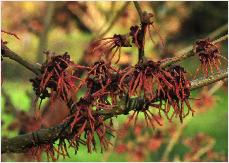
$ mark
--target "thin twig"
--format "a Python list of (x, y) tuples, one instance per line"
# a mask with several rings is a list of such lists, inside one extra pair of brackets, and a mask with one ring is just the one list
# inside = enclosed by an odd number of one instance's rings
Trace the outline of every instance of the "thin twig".
[(179, 126), (174, 134), (171, 138), (168, 145), (167, 145), (162, 157), (161, 161), (168, 161), (168, 157), (174, 146), (176, 144), (180, 137), (183, 131), (189, 122), (190, 122), (191, 118), (190, 116), (188, 117), (187, 117), (183, 123)]
[(228, 39), (228, 34), (225, 35), (214, 41), (213, 40), (213, 44), (216, 44), (220, 42), (224, 41)]
[[(183, 60), (190, 57), (195, 55), (195, 53), (193, 53), (193, 47), (189, 46), (191, 47), (187, 47), (187, 48), (177, 52), (176, 55), (178, 55), (178, 57), (169, 58), (168, 61), (165, 62), (161, 64), (161, 67), (165, 67), (173, 64)], [(224, 41), (228, 39), (228, 35), (225, 35), (221, 37), (220, 38), (213, 41), (214, 44), (216, 44), (220, 42)]]
[(214, 39), (218, 36), (222, 34), (228, 30), (228, 24), (224, 24), (224, 25), (220, 27), (208, 35), (208, 36), (210, 39)]
[(207, 144), (199, 150), (190, 158), (185, 159), (184, 162), (190, 162), (198, 160), (200, 157), (213, 148), (215, 144), (215, 140), (213, 139), (211, 140), (209, 140), (211, 141), (207, 143), (209, 144)]
[(39, 37), (39, 45), (37, 51), (37, 62), (39, 62), (39, 63), (43, 61), (43, 57), (42, 52), (43, 51), (46, 49), (48, 41), (48, 33), (51, 26), (52, 20), (53, 15), (55, 10), (55, 2), (47, 2), (47, 13), (44, 18), (43, 20), (44, 26), (44, 28)]
[(104, 32), (99, 35), (99, 38), (102, 38), (105, 34), (106, 36), (107, 32), (109, 32), (120, 17), (124, 11), (125, 11), (129, 4), (129, 1), (126, 1), (128, 2), (124, 2), (126, 3), (121, 7), (119, 11), (117, 11), (117, 13), (114, 17), (109, 25), (105, 31), (104, 29)]
[(134, 4), (140, 18), (141, 23), (143, 21), (143, 17), (142, 13), (143, 13), (141, 8), (140, 7), (139, 2), (138, 1), (134, 1)]
[[(98, 35), (96, 33), (94, 37), (93, 35), (89, 42), (89, 45), (96, 39), (102, 38), (104, 36), (112, 29), (114, 25), (122, 14), (126, 9), (128, 7), (129, 3), (130, 2), (126, 2), (120, 9), (117, 13), (113, 18), (111, 22), (107, 28), (103, 33)], [(88, 45), (84, 50), (83, 54), (78, 63), (78, 64), (87, 66), (89, 65), (87, 59), (88, 58), (90, 54), (88, 52)], [(84, 71), (85, 70), (81, 69), (79, 71), (78, 69), (76, 73), (78, 77), (82, 76), (82, 75)]]
[(226, 78), (228, 78), (228, 74), (227, 70), (223, 70), (210, 76), (209, 77), (195, 80), (194, 79), (191, 83), (191, 90), (196, 90), (194, 89), (200, 88), (213, 83), (223, 79)]
[[(186, 46), (188, 47), (181, 49), (183, 50), (180, 50), (173, 55), (177, 56), (179, 57), (174, 57), (170, 59), (172, 60), (167, 60), (169, 61), (164, 63), (163, 62), (162, 67), (165, 67), (172, 64), (180, 61), (192, 56), (194, 56), (194, 53), (190, 53), (193, 51), (193, 45), (189, 45), (191, 46)], [(213, 39), (221, 34), (227, 29), (227, 24), (226, 24), (221, 27), (217, 29), (207, 36), (208, 37), (212, 39)], [(228, 36), (226, 35), (221, 38), (223, 40), (216, 40), (212, 42), (215, 43), (220, 43), (218, 42), (225, 40), (223, 39), (227, 39)]]
[(145, 36), (145, 32), (148, 24), (145, 23), (143, 19), (143, 13), (141, 8), (138, 2), (136, 1), (134, 1), (134, 4), (140, 18), (141, 22), (141, 28), (137, 35), (138, 35), (138, 46), (139, 44), (138, 51), (138, 63), (142, 63), (144, 59), (144, 52)]

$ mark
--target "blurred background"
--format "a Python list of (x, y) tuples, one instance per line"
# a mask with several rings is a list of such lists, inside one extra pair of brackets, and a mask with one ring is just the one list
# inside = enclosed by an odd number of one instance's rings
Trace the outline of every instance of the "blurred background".
[[(88, 46), (100, 36), (107, 37), (117, 34), (127, 34), (131, 25), (139, 25), (139, 17), (132, 2), (2, 2), (1, 14), (2, 30), (15, 33), (21, 40), (1, 32), (2, 40), (7, 41), (7, 46), (31, 63), (42, 64), (46, 58), (42, 51), (48, 50), (60, 54), (68, 52), (74, 62), (86, 65), (92, 64), (97, 59), (88, 54)], [(154, 129), (147, 128), (142, 117), (136, 127), (132, 126), (126, 131), (127, 116), (121, 116), (113, 120), (117, 131), (114, 138), (111, 138), (113, 145), (109, 150), (102, 153), (98, 151), (88, 155), (86, 147), (82, 146), (75, 156), (75, 150), (69, 149), (70, 157), (65, 159), (60, 158), (59, 161), (184, 161), (227, 161), (228, 155), (228, 101), (227, 82), (222, 82), (192, 92), (192, 105), (196, 112), (195, 117), (188, 117), (183, 125), (176, 121), (170, 123), (166, 120), (162, 122), (164, 126), (158, 126)], [(146, 39), (146, 57), (156, 60), (175, 56), (181, 50), (194, 44), (197, 39), (209, 37), (214, 40), (227, 33), (228, 25), (228, 2), (167, 2), (139, 2), (143, 10), (154, 13), (154, 24), (156, 28), (151, 31), (155, 44), (150, 39), (148, 33)], [(14, 61), (4, 58), (1, 63), (2, 77), (1, 111), (2, 137), (12, 137), (35, 130), (39, 125), (34, 118), (34, 102), (35, 96), (29, 79), (35, 77), (32, 73)], [(42, 103), (44, 120), (43, 122), (47, 128), (58, 123), (67, 115), (65, 105), (57, 101), (55, 112), (48, 112), (50, 102), (46, 101)], [(137, 64), (137, 48), (123, 48), (119, 65)], [(193, 57), (178, 64), (187, 68), (191, 80), (199, 65), (199, 61)], [(32, 161), (34, 158), (27, 154), (2, 154), (2, 161)], [(227, 57), (229, 44), (225, 41), (220, 44), (221, 54)], [(167, 47), (162, 49), (158, 30)], [(227, 63), (223, 60), (221, 68), (227, 68)], [(46, 157), (42, 155), (42, 160), (46, 162)], [(198, 98), (202, 100), (194, 100)]]

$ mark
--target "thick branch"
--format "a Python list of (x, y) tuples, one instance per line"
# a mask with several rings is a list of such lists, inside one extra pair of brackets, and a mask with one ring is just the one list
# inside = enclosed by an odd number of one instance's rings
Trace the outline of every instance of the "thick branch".
[(22, 58), (17, 54), (9, 49), (8, 47), (3, 44), (2, 45), (1, 50), (1, 54), (3, 57), (7, 57), (17, 62), (25, 67), (37, 75), (41, 74), (40, 73), (40, 69), (36, 66), (28, 62)]
[(38, 142), (41, 144), (54, 142), (55, 141), (62, 136), (60, 134), (64, 126), (63, 125), (57, 125), (56, 127), (45, 129), (41, 129), (35, 132), (30, 133), (22, 135), (17, 136), (13, 138), (6, 139), (2, 139), (1, 148), (1, 153), (20, 153), (25, 152), (30, 148), (36, 144)]
[[(41, 129), (35, 132), (30, 133), (23, 135), (17, 136), (13, 138), (5, 139), (2, 140), (2, 146), (1, 144), (2, 153), (18, 153), (23, 152), (27, 150), (34, 145), (35, 142), (41, 144), (50, 143), (55, 141), (60, 137), (64, 138), (67, 134), (69, 129), (65, 127), (67, 123), (59, 125), (55, 127), (50, 128), (46, 129)], [(219, 73), (217, 73), (207, 78), (195, 80), (191, 82), (191, 90), (193, 90), (213, 83), (223, 79), (227, 78), (227, 70), (224, 70)], [(98, 111), (97, 114), (104, 115), (105, 119), (114, 116), (123, 114), (127, 114), (125, 109), (118, 109), (116, 108), (112, 111), (107, 112), (103, 111)], [(119, 108), (125, 108), (125, 99), (124, 99), (119, 102)], [(131, 108), (129, 109), (133, 109), (135, 108)]]

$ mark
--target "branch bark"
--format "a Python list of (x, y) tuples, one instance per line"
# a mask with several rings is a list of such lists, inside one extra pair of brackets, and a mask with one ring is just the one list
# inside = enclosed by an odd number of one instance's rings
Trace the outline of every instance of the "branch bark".
[(191, 90), (194, 90), (208, 85), (216, 82), (220, 80), (224, 79), (228, 77), (228, 72), (227, 70), (223, 70), (219, 72), (206, 78), (205, 78), (194, 80), (191, 82)]
[(142, 63), (144, 59), (144, 50), (145, 36), (145, 32), (148, 24), (145, 23), (143, 19), (143, 13), (141, 8), (138, 2), (136, 1), (134, 1), (134, 4), (140, 18), (141, 24), (141, 28), (137, 35), (138, 35), (138, 36), (137, 40), (139, 45), (138, 50), (138, 63)]
[(40, 68), (39, 68), (36, 66), (28, 62), (22, 58), (17, 54), (9, 49), (8, 47), (3, 44), (1, 44), (2, 48), (1, 46), (1, 53), (3, 57), (6, 57), (11, 59), (17, 62), (25, 67), (29, 70), (36, 74), (36, 75), (40, 75)]
[[(20, 153), (25, 152), (30, 148), (35, 145), (38, 141), (41, 144), (54, 142), (56, 140), (61, 137), (61, 132), (63, 128), (63, 124), (50, 128), (46, 129), (41, 129), (37, 131), (30, 133), (22, 135), (17, 136), (13, 138), (6, 139), (2, 139), (1, 146), (1, 153)], [(63, 133), (64, 135), (64, 132)]]

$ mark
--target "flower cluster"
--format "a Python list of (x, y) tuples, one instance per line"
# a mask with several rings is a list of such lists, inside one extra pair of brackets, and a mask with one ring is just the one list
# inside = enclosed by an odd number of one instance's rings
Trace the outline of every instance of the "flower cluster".
[(96, 147), (95, 134), (97, 134), (99, 138), (101, 146), (101, 151), (103, 151), (103, 149), (107, 149), (110, 143), (107, 137), (107, 133), (108, 135), (113, 129), (109, 125), (104, 122), (104, 118), (101, 116), (96, 114), (93, 110), (92, 97), (87, 97), (81, 98), (77, 104), (75, 105), (76, 111), (73, 115), (70, 116), (66, 119), (72, 119), (70, 125), (71, 131), (71, 135), (73, 135), (73, 138), (71, 138), (71, 146), (75, 147), (75, 143), (76, 145), (79, 141), (83, 141), (81, 139), (83, 132), (86, 140), (85, 143), (87, 145), (88, 151), (89, 152), (93, 151), (91, 150), (96, 150)]
[[(47, 63), (43, 64), (41, 68), (41, 73), (42, 75), (30, 80), (32, 82), (34, 90), (35, 91), (37, 96), (42, 100), (49, 96), (51, 100), (53, 100), (58, 97), (65, 101), (66, 103), (72, 98), (82, 85), (83, 83), (82, 79), (79, 78), (75, 76), (74, 77), (74, 73), (75, 69), (84, 69), (87, 67), (77, 65), (70, 61), (70, 57), (66, 52), (62, 55), (52, 56), (48, 58)], [(78, 85), (76, 85), (77, 80), (78, 81)], [(45, 52), (48, 53), (49, 55), (49, 52)]]
[(109, 96), (112, 100), (112, 104), (114, 105), (118, 102), (117, 101), (118, 96), (122, 94), (118, 86), (119, 80), (120, 82), (121, 73), (119, 70), (112, 66), (108, 63), (106, 63), (102, 60), (96, 62), (90, 69), (87, 76), (87, 89), (88, 89), (86, 93), (87, 95), (91, 94), (92, 95), (94, 100), (98, 102), (98, 104), (107, 105), (111, 105), (111, 104), (108, 100)]
[(219, 70), (219, 65), (221, 64), (220, 59), (220, 53), (219, 49), (215, 44), (211, 42), (209, 38), (205, 39), (203, 39), (196, 41), (196, 43), (194, 47), (194, 53), (198, 55), (201, 63), (200, 67), (197, 70), (197, 74), (201, 68), (206, 77), (208, 76), (209, 70), (208, 70), (210, 67), (210, 72), (213, 73), (213, 66), (218, 72)]
[[(125, 92), (127, 92), (129, 97), (135, 96), (142, 97), (147, 100), (141, 107), (137, 107), (134, 109), (134, 113), (131, 119), (135, 116), (135, 122), (139, 113), (139, 112), (143, 112), (148, 125), (148, 121), (154, 126), (152, 121), (156, 121), (159, 124), (155, 116), (150, 110), (150, 106), (154, 107), (159, 109), (159, 115), (161, 115), (161, 109), (170, 121), (174, 116), (179, 116), (182, 123), (182, 119), (188, 115), (191, 110), (192, 114), (194, 112), (191, 108), (188, 99), (190, 95), (190, 85), (191, 87), (190, 81), (186, 78), (185, 74), (186, 72), (183, 67), (177, 65), (169, 67), (168, 69), (164, 69), (160, 67), (160, 62), (154, 62), (149, 60), (142, 64), (137, 64), (134, 68), (130, 67), (122, 77), (120, 81), (120, 88)], [(156, 104), (152, 101), (159, 98), (160, 104)], [(187, 114), (185, 113), (184, 108), (184, 102), (188, 108)], [(171, 105), (173, 109), (172, 116), (168, 116), (170, 111)], [(163, 108), (161, 107), (164, 102), (165, 107)]]
[(100, 58), (103, 56), (105, 56), (105, 58), (109, 63), (114, 58), (115, 54), (119, 51), (118, 58), (116, 62), (117, 63), (119, 62), (121, 53), (121, 47), (131, 47), (130, 41), (129, 39), (129, 35), (124, 35), (116, 34), (112, 37), (104, 38), (96, 41), (91, 45), (90, 49), (92, 54), (97, 56)]
[[(76, 149), (78, 149), (79, 142), (80, 142), (88, 146), (88, 153), (96, 149), (95, 134), (97, 134), (99, 138), (101, 146), (101, 150), (106, 149), (110, 143), (107, 138), (107, 134), (111, 133), (112, 129), (110, 125), (106, 124), (104, 121), (104, 117), (97, 114), (95, 111), (104, 110), (108, 110), (113, 108), (117, 102), (117, 99), (120, 94), (118, 87), (119, 75), (119, 71), (110, 65), (102, 61), (97, 62), (90, 67), (86, 67), (74, 64), (70, 59), (70, 55), (66, 54), (55, 56), (50, 57), (46, 64), (42, 65), (42, 75), (35, 78), (31, 80), (33, 84), (36, 95), (42, 99), (49, 97), (51, 101), (53, 99), (60, 98), (68, 104), (71, 111), (70, 115), (64, 120), (65, 124), (68, 121), (70, 124), (71, 131), (67, 140), (70, 141), (70, 145)], [(88, 70), (86, 78), (82, 80), (74, 75), (74, 70), (79, 68), (83, 68)], [(86, 91), (84, 97), (80, 98), (78, 102), (75, 100), (74, 96), (81, 87), (86, 86)], [(81, 137), (84, 132), (85, 138), (85, 142)], [(60, 145), (60, 149), (63, 149), (62, 145)]]
[[(189, 80), (187, 79), (185, 74), (186, 72), (183, 67), (176, 65), (173, 66), (169, 67), (167, 71), (172, 77), (167, 79), (169, 82), (173, 87), (169, 87), (165, 85), (164, 84), (163, 89), (156, 91), (158, 92), (158, 96), (160, 100), (165, 102), (165, 107), (163, 110), (169, 120), (170, 120), (175, 116), (179, 116), (181, 122), (182, 122), (184, 117), (186, 117), (189, 113), (191, 111), (193, 115), (194, 111), (191, 107), (189, 103), (188, 99), (190, 95), (190, 90), (191, 84)], [(170, 113), (170, 108), (172, 105), (173, 111), (171, 117), (168, 117), (169, 111)], [(188, 109), (187, 113), (185, 113), (184, 107), (184, 103), (185, 103)]]
[[(156, 97), (155, 90), (154, 92), (155, 87), (164, 92), (163, 87), (165, 85), (170, 88), (174, 87), (172, 86), (167, 79), (172, 79), (172, 76), (166, 71), (161, 68), (160, 67), (160, 62), (156, 62), (149, 60), (142, 64), (137, 64), (134, 68), (130, 67), (122, 77), (120, 83), (120, 87), (128, 92), (129, 96), (135, 96), (133, 95), (141, 96), (143, 93), (144, 98), (151, 100)], [(128, 80), (127, 78), (129, 78), (129, 84), (128, 82), (128, 84), (124, 81)]]
[(54, 149), (55, 149), (53, 145), (54, 144), (43, 144), (41, 145), (35, 146), (31, 148), (28, 152), (29, 154), (31, 153), (34, 158), (39, 161), (41, 161), (42, 152), (45, 152), (48, 160), (49, 161), (51, 157), (52, 161), (56, 161), (57, 160), (55, 156), (54, 156), (55, 154)]
[[(3, 60), (3, 56), (5, 53), (5, 46), (8, 42), (2, 39), (1, 40), (1, 60)], [(8, 35), (13, 36), (17, 39), (20, 40), (20, 39), (15, 33), (4, 31), (6, 30), (1, 30), (1, 33), (4, 33)]]
[(133, 26), (130, 27), (130, 36), (132, 36), (132, 42), (139, 48), (144, 48), (145, 41), (145, 37), (147, 30), (150, 38), (153, 43), (155, 43), (155, 42), (152, 37), (151, 32), (151, 28), (155, 30), (157, 33), (160, 39), (162, 47), (165, 47), (164, 42), (159, 31), (155, 28), (154, 21), (152, 19), (154, 15), (151, 13), (147, 13), (149, 12), (144, 11), (142, 15), (142, 22), (141, 27), (137, 25)]
[(74, 142), (78, 141), (83, 132), (85, 133), (86, 143), (89, 152), (96, 149), (96, 147), (94, 135), (97, 134), (99, 138), (101, 146), (101, 152), (103, 149), (107, 149), (110, 143), (107, 136), (112, 133), (113, 129), (112, 128), (112, 124), (106, 124), (104, 120), (105, 117), (96, 113), (96, 111), (104, 111), (113, 109), (116, 106), (118, 98), (122, 95), (122, 93), (118, 86), (120, 79), (121, 72), (114, 67), (109, 64), (101, 60), (91, 66), (87, 74), (86, 80), (86, 84), (87, 88), (84, 96), (79, 101), (75, 106), (76, 112), (72, 115), (73, 119), (70, 125), (72, 130), (74, 134), (73, 141)]
[[(148, 100), (148, 105), (145, 101), (141, 108), (135, 110), (133, 117), (136, 115), (137, 116), (139, 112), (143, 112), (147, 122), (147, 118), (150, 123), (155, 116), (150, 110), (149, 106), (155, 107), (159, 109), (159, 114), (161, 115), (161, 111), (162, 109), (169, 120), (178, 115), (180, 118), (181, 122), (184, 117), (188, 115), (191, 110), (192, 114), (194, 112), (191, 108), (188, 99), (190, 95), (190, 87), (191, 85), (189, 80), (187, 79), (185, 74), (186, 72), (183, 67), (177, 65), (164, 69), (160, 67), (160, 62), (147, 61), (142, 64), (137, 64), (134, 68), (130, 67), (122, 77), (120, 81), (120, 88), (126, 92), (128, 92), (129, 97), (135, 96), (142, 97)], [(171, 105), (173, 109), (172, 116), (168, 116), (170, 111)], [(153, 103), (154, 99), (159, 99), (160, 104)], [(184, 108), (184, 102), (188, 108), (187, 113), (185, 113)], [(163, 102), (165, 106), (163, 109), (162, 107)]]
[[(214, 138), (204, 133), (199, 133), (190, 138), (186, 138), (183, 142), (183, 144), (189, 148), (190, 150), (189, 152), (185, 153), (184, 157), (184, 161), (202, 162), (207, 161), (205, 162), (214, 161), (223, 161), (227, 160), (227, 159), (223, 153), (220, 153), (216, 152), (214, 148), (215, 140)], [(200, 152), (198, 151), (204, 151), (200, 154), (199, 154)], [(199, 155), (196, 154), (198, 153)]]
[[(62, 55), (52, 56), (47, 52), (48, 60), (41, 66), (41, 75), (31, 80), (37, 96), (42, 99), (48, 97), (52, 101), (57, 98), (62, 99), (67, 105), (70, 110), (68, 117), (62, 122), (68, 125), (68, 131), (65, 138), (73, 148), (77, 151), (80, 143), (86, 145), (89, 153), (96, 149), (97, 146), (95, 137), (99, 137), (101, 151), (106, 150), (110, 144), (108, 134), (112, 135), (113, 129), (112, 123), (108, 124), (105, 120), (111, 120), (112, 117), (119, 114), (129, 114), (130, 110), (134, 112), (129, 119), (128, 123), (134, 119), (135, 126), (137, 126), (138, 114), (144, 114), (146, 125), (150, 125), (154, 128), (162, 125), (163, 113), (170, 122), (175, 118), (179, 118), (182, 123), (183, 119), (191, 113), (193, 115), (194, 111), (191, 107), (189, 101), (190, 95), (191, 83), (187, 77), (187, 73), (185, 69), (178, 65), (163, 67), (164, 60), (156, 61), (144, 59), (144, 47), (145, 35), (148, 30), (151, 38), (150, 27), (154, 27), (152, 19), (153, 15), (150, 13), (144, 12), (141, 19), (141, 26), (132, 26), (129, 33), (125, 35), (116, 34), (112, 37), (101, 39), (94, 42), (90, 48), (92, 54), (99, 57), (99, 60), (92, 65), (88, 67), (75, 64), (70, 60), (70, 56), (66, 53)], [(213, 69), (213, 65), (218, 71), (220, 62), (219, 57), (219, 49), (209, 39), (196, 41), (195, 52), (198, 55), (206, 75), (208, 75), (208, 65), (212, 73)], [(129, 66), (123, 69), (114, 67), (111, 62), (118, 51), (119, 51), (117, 63), (120, 60), (121, 47), (131, 47), (130, 38), (132, 38), (132, 42), (138, 47), (139, 53), (139, 62), (134, 66)], [(58, 144), (58, 149), (54, 148), (58, 155), (68, 156), (65, 142)], [(81, 69), (86, 70), (84, 80), (76, 76), (75, 71)], [(79, 90), (84, 94), (78, 99), (75, 98)], [(150, 148), (154, 149), (153, 142)]]
[(65, 139), (60, 138), (58, 143), (56, 147), (54, 144), (56, 143), (51, 143), (51, 142), (46, 144), (42, 144), (33, 146), (27, 153), (32, 155), (36, 161), (41, 161), (42, 153), (45, 152), (48, 161), (57, 161), (61, 155), (64, 159), (66, 157), (70, 157), (67, 148), (67, 144), (65, 140)]

